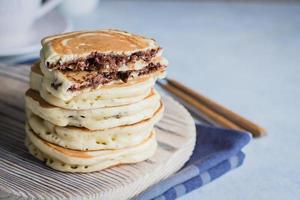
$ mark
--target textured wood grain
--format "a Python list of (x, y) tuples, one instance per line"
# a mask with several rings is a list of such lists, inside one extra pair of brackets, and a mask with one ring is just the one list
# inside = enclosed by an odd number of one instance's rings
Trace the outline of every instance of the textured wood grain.
[(179, 169), (190, 156), (194, 147), (195, 141), (195, 128), (193, 119), (183, 107), (168, 97), (162, 97), (166, 107), (165, 115), (160, 123), (156, 126), (157, 136), (159, 147), (156, 153), (152, 158), (138, 164), (124, 165), (114, 167), (98, 172), (83, 174), (62, 173), (49, 168), (42, 163), (38, 161), (30, 155), (24, 145), (24, 139), (25, 135), (24, 128), (24, 104), (23, 95), (28, 86), (27, 83), (28, 80), (29, 66), (12, 67), (0, 66), (0, 83), (2, 88), (0, 91), (0, 199), (110, 199), (128, 199), (133, 197), (160, 180), (165, 178)]

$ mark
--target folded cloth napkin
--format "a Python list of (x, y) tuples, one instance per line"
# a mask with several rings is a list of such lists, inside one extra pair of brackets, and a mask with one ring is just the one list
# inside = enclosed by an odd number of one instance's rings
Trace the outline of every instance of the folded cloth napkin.
[(197, 125), (197, 140), (194, 151), (190, 159), (180, 171), (151, 187), (137, 197), (136, 200), (148, 200), (152, 199), (159, 200), (171, 200), (190, 192), (212, 181), (242, 164), (245, 157), (244, 153), (240, 151), (245, 145), (249, 143), (251, 136), (250, 134), (233, 130), (213, 127), (202, 125)]

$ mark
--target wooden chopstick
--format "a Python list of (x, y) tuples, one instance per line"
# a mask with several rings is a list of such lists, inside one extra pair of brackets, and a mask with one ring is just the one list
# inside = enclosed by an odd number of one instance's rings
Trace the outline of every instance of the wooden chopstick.
[(159, 83), (160, 86), (172, 94), (173, 94), (187, 103), (191, 105), (211, 119), (217, 123), (225, 127), (238, 130), (243, 130), (243, 129), (230, 121), (217, 113), (211, 110), (192, 97), (187, 95), (183, 92), (179, 90), (175, 87), (169, 84), (165, 84)]
[[(243, 129), (251, 133), (254, 137), (258, 137), (262, 136), (266, 134), (266, 130), (260, 126), (241, 116), (237, 114), (205, 96), (196, 92), (189, 88), (176, 81), (171, 79), (167, 79), (166, 89), (173, 93), (177, 96), (176, 94), (180, 93), (181, 97), (185, 95), (182, 94), (184, 94), (189, 97), (183, 97), (187, 100), (191, 102), (186, 102), (188, 103), (193, 102), (193, 105), (197, 103), (198, 107), (204, 107), (205, 109), (202, 108), (202, 112), (207, 115), (207, 112), (221, 115), (222, 117), (228, 121), (229, 121), (237, 127), (239, 127), (239, 130)], [(232, 128), (233, 126), (232, 127), (226, 126), (224, 124), (220, 123), (220, 124), (225, 126), (225, 127)], [(218, 121), (215, 122), (219, 123)]]

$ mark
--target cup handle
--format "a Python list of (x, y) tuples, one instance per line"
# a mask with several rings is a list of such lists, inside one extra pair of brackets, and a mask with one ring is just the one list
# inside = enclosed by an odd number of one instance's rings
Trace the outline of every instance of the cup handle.
[(35, 15), (35, 19), (37, 19), (41, 17), (53, 9), (63, 1), (61, 0), (47, 0), (39, 9), (36, 13)]

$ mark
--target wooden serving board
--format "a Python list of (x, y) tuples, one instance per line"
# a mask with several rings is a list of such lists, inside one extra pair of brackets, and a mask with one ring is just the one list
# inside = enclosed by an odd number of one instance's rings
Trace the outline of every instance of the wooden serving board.
[(156, 127), (157, 135), (159, 146), (157, 151), (152, 158), (138, 164), (122, 165), (111, 168), (98, 172), (82, 174), (74, 173), (63, 173), (51, 169), (30, 155), (24, 145), (25, 132), (24, 131), (24, 93), (28, 86), (28, 80), (29, 66), (23, 66), (13, 67), (0, 65), (0, 199), (80, 199), (128, 199), (132, 198), (154, 184), (167, 177), (181, 168), (189, 158), (193, 150), (195, 142), (195, 127), (193, 119), (183, 106), (173, 100), (169, 97), (162, 97), (166, 107), (165, 113), (163, 118)]

